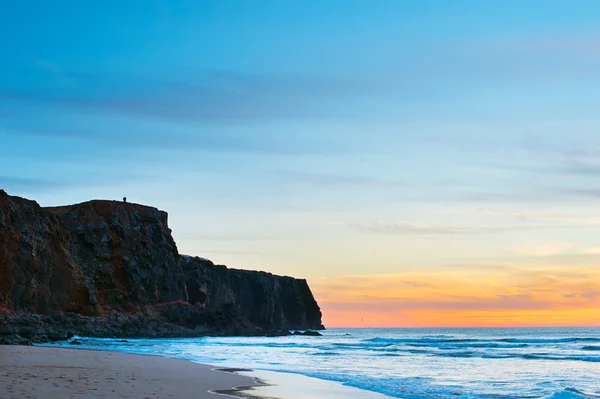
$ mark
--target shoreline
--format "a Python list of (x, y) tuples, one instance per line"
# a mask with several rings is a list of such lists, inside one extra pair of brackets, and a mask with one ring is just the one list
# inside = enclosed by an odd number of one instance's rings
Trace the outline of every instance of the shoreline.
[(236, 368), (197, 363), (193, 361), (151, 354), (137, 354), (111, 350), (102, 350), (87, 348), (72, 348), (45, 346), (24, 346), (2, 345), (0, 349), (0, 399), (35, 398), (53, 399), (74, 398), (118, 398), (173, 399), (182, 398), (215, 399), (219, 397), (230, 397), (242, 399), (303, 399), (316, 396), (320, 399), (335, 399), (353, 397), (364, 399), (390, 399), (386, 395), (344, 385), (338, 382), (324, 380), (293, 373), (256, 370), (249, 368)]
[(304, 399), (308, 398), (329, 399), (345, 399), (349, 398), (364, 399), (392, 399), (393, 397), (376, 392), (345, 385), (340, 382), (325, 380), (294, 373), (257, 370), (250, 371), (241, 371), (237, 373), (243, 376), (252, 377), (257, 383), (256, 385), (239, 387), (229, 391), (222, 391), (219, 393), (242, 399)]

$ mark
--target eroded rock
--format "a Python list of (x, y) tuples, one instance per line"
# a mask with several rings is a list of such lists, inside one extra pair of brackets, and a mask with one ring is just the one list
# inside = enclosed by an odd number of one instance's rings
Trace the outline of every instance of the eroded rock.
[(267, 330), (322, 329), (320, 310), (305, 280), (254, 271), (232, 269), (214, 264), (208, 259), (180, 255), (167, 224), (168, 214), (152, 207), (118, 201), (91, 201), (71, 206), (43, 208), (33, 201), (8, 195), (0, 189), (0, 342), (36, 342), (70, 338), (75, 330), (79, 336), (116, 337), (151, 337), (217, 335), (265, 335)]

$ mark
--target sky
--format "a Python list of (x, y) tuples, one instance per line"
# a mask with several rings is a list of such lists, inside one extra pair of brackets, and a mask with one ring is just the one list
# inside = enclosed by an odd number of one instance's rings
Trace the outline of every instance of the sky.
[(536, 1), (402, 0), (354, 1), (66, 1), (0, 0), (0, 188), (48, 206), (122, 197), (166, 210), (180, 253), (205, 257), (230, 267), (263, 270), (307, 279), (330, 327), (517, 326), (600, 325), (600, 3), (594, 0)]

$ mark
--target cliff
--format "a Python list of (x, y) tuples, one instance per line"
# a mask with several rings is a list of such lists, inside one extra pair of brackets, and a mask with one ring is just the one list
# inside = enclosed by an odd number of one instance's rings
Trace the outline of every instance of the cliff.
[[(38, 315), (70, 320), (70, 325), (81, 324), (84, 331), (91, 335), (128, 335), (114, 325), (114, 317), (136, 318), (134, 322), (120, 320), (119, 325), (135, 324), (129, 327), (130, 335), (187, 335), (212, 333), (258, 334), (270, 329), (322, 329), (320, 310), (306, 281), (262, 272), (232, 269), (216, 265), (205, 259), (180, 255), (167, 224), (167, 213), (152, 207), (123, 202), (95, 200), (71, 206), (43, 208), (33, 201), (9, 195), (0, 189), (0, 309), (4, 315), (4, 324), (15, 324), (14, 318), (19, 314)], [(37, 324), (53, 323), (47, 318), (35, 318)], [(144, 324), (159, 326), (155, 330)], [(144, 319), (151, 319), (153, 323), (144, 323)]]

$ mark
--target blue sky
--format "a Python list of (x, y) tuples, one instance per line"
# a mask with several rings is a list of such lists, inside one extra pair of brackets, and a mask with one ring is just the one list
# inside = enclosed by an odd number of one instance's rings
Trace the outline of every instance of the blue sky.
[(580, 266), (595, 265), (600, 219), (597, 203), (600, 196), (600, 30), (598, 1), (176, 1), (171, 2), (3, 1), (0, 16), (0, 186), (11, 194), (34, 198), (43, 205), (67, 204), (95, 198), (122, 198), (167, 209), (180, 251), (235, 266), (322, 279), (363, 273), (366, 264), (370, 273), (402, 273), (412, 270), (443, 270), (451, 265)]

